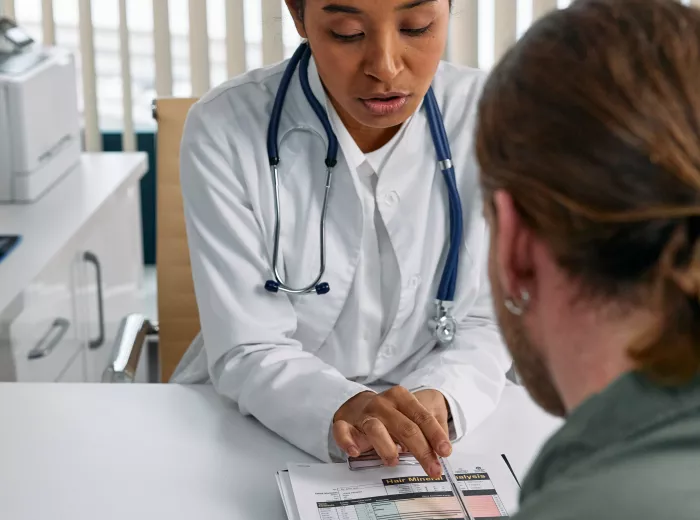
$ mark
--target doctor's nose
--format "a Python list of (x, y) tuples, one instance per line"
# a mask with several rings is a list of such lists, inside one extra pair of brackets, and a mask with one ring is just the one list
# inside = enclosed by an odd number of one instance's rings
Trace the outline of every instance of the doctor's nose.
[(372, 45), (367, 46), (365, 59), (364, 70), (366, 75), (374, 78), (382, 83), (389, 84), (395, 79), (404, 68), (401, 53), (402, 48), (399, 42), (395, 42), (393, 38), (386, 37), (378, 40)]

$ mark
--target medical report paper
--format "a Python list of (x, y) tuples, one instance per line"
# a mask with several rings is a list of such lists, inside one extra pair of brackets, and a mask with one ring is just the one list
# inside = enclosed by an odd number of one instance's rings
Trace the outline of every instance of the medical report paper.
[[(277, 480), (289, 520), (467, 520), (446, 476), (438, 480), (428, 477), (419, 465), (406, 465), (393, 468), (383, 467), (351, 471), (346, 464), (289, 464), (287, 470), (278, 473)], [(510, 518), (517, 510), (519, 487), (508, 466), (501, 456), (459, 454), (451, 456), (449, 463), (470, 517), (475, 520), (500, 520)]]

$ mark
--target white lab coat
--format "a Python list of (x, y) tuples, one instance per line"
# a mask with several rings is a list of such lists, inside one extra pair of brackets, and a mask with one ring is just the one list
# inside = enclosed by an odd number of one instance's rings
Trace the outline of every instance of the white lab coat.
[[(487, 235), (472, 144), (477, 101), (484, 78), (482, 72), (441, 63), (433, 85), (449, 136), (464, 213), (464, 231), (454, 312), (460, 326), (452, 347), (438, 349), (426, 323), (435, 313), (434, 302), (444, 263), (449, 227), (446, 190), (423, 109), (416, 113), (379, 179), (376, 198), (399, 265), (400, 292), (391, 327), (381, 344), (364, 354), (360, 329), (340, 340), (333, 332), (353, 283), (360, 253), (363, 229), (362, 205), (347, 161), (340, 153), (327, 218), (327, 269), (324, 278), (332, 287), (329, 294), (298, 296), (267, 293), (262, 286), (271, 276), (274, 218), (273, 193), (266, 146), (266, 134), (272, 106), (285, 63), (237, 77), (207, 94), (193, 107), (186, 122), (181, 151), (181, 178), (193, 276), (202, 327), (201, 337), (190, 348), (172, 381), (179, 382), (212, 381), (219, 393), (237, 402), (240, 408), (295, 445), (322, 460), (331, 461), (340, 455), (331, 434), (333, 415), (346, 400), (373, 385), (402, 385), (413, 391), (423, 388), (437, 389), (446, 395), (452, 411), (454, 441), (481, 423), (497, 406), (511, 362), (494, 321), (487, 277)], [(285, 280), (293, 286), (307, 285), (318, 273), (319, 241), (318, 230), (325, 178), (326, 133), (306, 100), (296, 75), (288, 92), (279, 132), (282, 221), (282, 251), (280, 262)], [(352, 360), (359, 355), (371, 355), (373, 371), (354, 375)], [(327, 100), (312, 59), (309, 76), (316, 97), (325, 105)]]

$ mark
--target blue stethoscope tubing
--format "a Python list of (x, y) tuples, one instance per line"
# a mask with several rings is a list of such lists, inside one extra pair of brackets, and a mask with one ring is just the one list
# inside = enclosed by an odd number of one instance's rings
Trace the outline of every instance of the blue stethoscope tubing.
[[(292, 56), (284, 72), (275, 99), (267, 132), (267, 148), (273, 183), (275, 204), (275, 229), (274, 233), (273, 270), (274, 280), (268, 280), (265, 284), (265, 289), (272, 294), (280, 291), (292, 294), (327, 294), (330, 290), (329, 284), (321, 282), (326, 268), (325, 225), (333, 170), (336, 166), (339, 147), (338, 141), (326, 112), (313, 93), (308, 78), (308, 69), (312, 52), (308, 42), (303, 42)], [(328, 142), (325, 162), (327, 174), (320, 226), (320, 268), (317, 278), (305, 288), (293, 288), (285, 284), (280, 275), (277, 264), (279, 255), (281, 219), (278, 169), (280, 164), (278, 137), (284, 102), (290, 85), (297, 67), (302, 90), (308, 102), (324, 128)], [(447, 255), (437, 294), (437, 313), (430, 325), (441, 343), (451, 343), (456, 329), (456, 324), (450, 313), (455, 294), (463, 227), (463, 212), (448, 139), (441, 113), (432, 86), (424, 97), (424, 105), (439, 165), (445, 181), (449, 205), (449, 216), (450, 234)]]

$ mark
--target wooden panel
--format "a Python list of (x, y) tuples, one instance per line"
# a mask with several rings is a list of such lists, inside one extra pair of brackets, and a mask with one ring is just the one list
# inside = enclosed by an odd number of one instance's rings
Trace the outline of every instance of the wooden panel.
[(123, 151), (128, 152), (136, 151), (136, 140), (134, 127), (132, 87), (131, 82), (132, 78), (131, 73), (131, 60), (127, 11), (126, 0), (119, 0), (119, 16), (120, 52), (121, 73), (122, 85), (123, 123), (123, 134), (122, 141)]
[(158, 97), (172, 97), (173, 89), (172, 58), (168, 0), (153, 0), (154, 43), (156, 92)]
[(226, 30), (227, 72), (230, 78), (243, 73), (247, 70), (246, 53), (244, 9), (244, 0), (226, 0)]
[(85, 150), (89, 152), (98, 152), (102, 150), (102, 140), (99, 128), (95, 61), (94, 30), (92, 20), (92, 11), (91, 0), (79, 0), (79, 14), (80, 44), (84, 106), (85, 136)]
[(187, 114), (196, 98), (182, 99), (160, 99), (156, 101), (156, 116), (158, 125), (157, 142), (157, 264), (158, 307), (160, 334), (161, 379), (164, 383), (169, 380), (186, 350), (200, 329), (199, 315), (195, 299), (184, 219), (183, 203), (180, 186), (179, 157), (181, 136)]
[(478, 0), (455, 0), (453, 4), (453, 13), (451, 21), (447, 58), (451, 61), (458, 64), (474, 67), (478, 67), (478, 47), (479, 35), (478, 12)]

